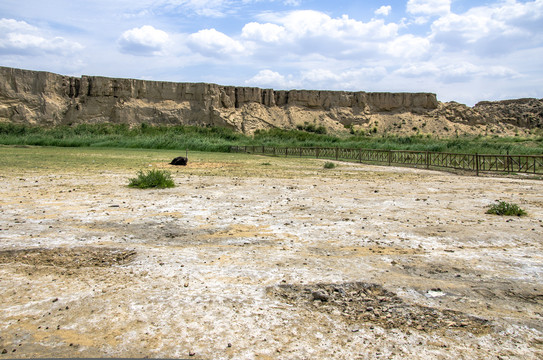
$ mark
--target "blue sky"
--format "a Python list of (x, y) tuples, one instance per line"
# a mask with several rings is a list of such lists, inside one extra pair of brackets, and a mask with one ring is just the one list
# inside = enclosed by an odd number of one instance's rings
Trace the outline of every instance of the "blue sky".
[(526, 97), (543, 98), (543, 0), (377, 0), (373, 1), (319, 0), (91, 0), (84, 1), (36, 0), (1, 0), (0, 5), (0, 65), (72, 75), (95, 75), (181, 82), (210, 82), (225, 85), (252, 86), (279, 89), (316, 89), (366, 91), (435, 92), (441, 101), (456, 101), (472, 105), (479, 101)]

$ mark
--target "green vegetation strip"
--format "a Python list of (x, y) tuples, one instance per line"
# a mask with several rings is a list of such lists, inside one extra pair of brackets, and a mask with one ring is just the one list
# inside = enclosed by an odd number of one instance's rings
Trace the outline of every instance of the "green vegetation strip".
[(450, 138), (442, 138), (426, 135), (400, 136), (382, 136), (374, 134), (352, 134), (347, 131), (336, 134), (326, 134), (323, 129), (300, 125), (297, 130), (272, 129), (264, 131), (258, 131), (252, 136), (244, 135), (227, 128), (186, 126), (151, 126), (144, 124), (134, 127), (123, 124), (85, 124), (70, 126), (45, 127), (0, 123), (0, 144), (9, 145), (25, 145), (75, 147), (104, 147), (146, 149), (186, 150), (213, 152), (229, 152), (231, 146), (317, 147), (331, 147), (394, 150), (411, 150), (418, 151), (491, 154), (534, 155), (543, 155), (543, 136), (535, 137), (461, 136)]

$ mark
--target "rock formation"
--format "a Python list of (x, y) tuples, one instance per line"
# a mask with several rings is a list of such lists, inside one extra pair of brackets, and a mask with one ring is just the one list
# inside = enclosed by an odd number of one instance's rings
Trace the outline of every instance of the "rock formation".
[(498, 121), (525, 128), (543, 128), (543, 99), (524, 98), (522, 99), (507, 100), (494, 102), (485, 101), (477, 103), (474, 108), (477, 111), (481, 114), (485, 122), (493, 121), (491, 119), (499, 119)]
[(0, 67), (0, 122), (8, 122), (49, 126), (62, 124), (67, 125), (83, 123), (123, 123), (128, 124), (220, 126), (228, 127), (240, 132), (250, 134), (259, 129), (277, 128), (294, 128), (299, 124), (310, 123), (324, 126), (329, 130), (340, 130), (346, 127), (361, 128), (373, 126), (381, 130), (399, 130), (398, 123), (408, 124), (404, 129), (414, 129), (410, 126), (418, 123), (431, 124), (440, 129), (441, 123), (451, 122), (472, 127), (478, 124), (497, 124), (501, 122), (524, 128), (542, 127), (542, 100), (530, 99), (517, 100), (510, 103), (480, 103), (472, 109), (457, 103), (442, 104), (438, 102), (434, 93), (380, 93), (300, 90), (280, 91), (250, 87), (237, 87), (203, 83), (180, 83), (109, 78), (94, 76), (71, 77), (51, 73)]

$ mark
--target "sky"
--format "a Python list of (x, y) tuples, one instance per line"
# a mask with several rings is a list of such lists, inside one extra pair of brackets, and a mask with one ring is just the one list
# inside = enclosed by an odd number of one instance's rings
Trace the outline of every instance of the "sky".
[(92, 75), (178, 82), (206, 82), (227, 85), (282, 89), (336, 90), (378, 92), (433, 92), (442, 101), (457, 101), (471, 106), (480, 101), (530, 97), (543, 98), (543, 0), (243, 0), (1, 0), (0, 5), (0, 66), (46, 71), (73, 76)]

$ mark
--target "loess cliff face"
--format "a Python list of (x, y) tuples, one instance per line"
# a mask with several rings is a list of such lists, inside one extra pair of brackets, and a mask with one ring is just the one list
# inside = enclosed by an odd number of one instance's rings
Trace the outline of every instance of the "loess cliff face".
[(504, 102), (493, 103), (485, 102), (471, 108), (455, 103), (442, 104), (437, 101), (435, 94), (427, 93), (379, 93), (299, 90), (279, 91), (249, 87), (236, 87), (202, 83), (180, 83), (108, 78), (94, 76), (70, 77), (50, 73), (0, 67), (0, 122), (8, 122), (49, 126), (62, 124), (97, 123), (107, 122), (111, 123), (171, 125), (224, 126), (249, 135), (258, 129), (279, 128), (294, 128), (299, 124), (310, 123), (324, 126), (331, 131), (338, 131), (350, 127), (357, 129), (377, 129), (381, 132), (399, 132), (422, 130), (427, 126), (430, 133), (454, 123), (453, 128), (466, 131), (475, 126), (502, 123), (527, 128), (542, 127), (542, 100), (530, 99), (518, 100), (513, 107)]

